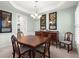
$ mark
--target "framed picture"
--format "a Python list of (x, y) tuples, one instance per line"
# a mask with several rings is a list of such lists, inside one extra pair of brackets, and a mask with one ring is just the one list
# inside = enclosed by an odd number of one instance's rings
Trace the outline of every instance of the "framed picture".
[(12, 32), (12, 13), (5, 11), (0, 10), (0, 33), (5, 33)]
[(40, 30), (46, 30), (46, 14), (45, 14), (41, 16), (40, 21)]
[(49, 30), (56, 30), (57, 28), (57, 12), (52, 12), (54, 13), (49, 13)]

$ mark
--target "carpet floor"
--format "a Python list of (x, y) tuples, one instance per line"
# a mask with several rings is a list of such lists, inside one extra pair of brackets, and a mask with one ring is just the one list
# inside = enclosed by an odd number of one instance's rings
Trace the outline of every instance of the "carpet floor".
[[(57, 47), (52, 45), (50, 48), (50, 52), (51, 58), (79, 58), (79, 56), (76, 51), (71, 51), (68, 53), (67, 54), (67, 50), (62, 48), (61, 49), (59, 48), (55, 48)], [(0, 48), (0, 58), (12, 58), (12, 48), (13, 47), (10, 46), (6, 47)], [(36, 53), (37, 57), (39, 58), (41, 57), (38, 57), (39, 56), (38, 52), (37, 55)], [(25, 57), (28, 58), (28, 57), (29, 56)]]

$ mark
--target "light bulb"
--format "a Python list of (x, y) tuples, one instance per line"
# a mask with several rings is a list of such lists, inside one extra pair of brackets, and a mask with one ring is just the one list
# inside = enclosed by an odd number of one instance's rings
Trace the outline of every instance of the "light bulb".
[(35, 16), (33, 15), (30, 16), (35, 19)]
[(38, 15), (36, 12), (35, 14), (36, 18)]
[(38, 17), (40, 20), (41, 15), (39, 15)]
[(52, 21), (49, 22), (52, 24)]
[(8, 21), (8, 23), (11, 23), (11, 21)]

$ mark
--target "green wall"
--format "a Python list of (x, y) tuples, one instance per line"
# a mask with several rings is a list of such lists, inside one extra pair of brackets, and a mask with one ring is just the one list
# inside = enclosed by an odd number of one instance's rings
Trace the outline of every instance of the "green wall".
[(78, 3), (75, 13), (75, 39), (77, 47), (78, 55), (79, 53), (79, 3)]
[(69, 31), (70, 32), (74, 33), (73, 34), (73, 44), (74, 48), (76, 48), (75, 43), (75, 14), (76, 6), (69, 8), (58, 11), (57, 12), (57, 28), (59, 29), (57, 29), (60, 33), (60, 40), (63, 40), (64, 38), (64, 33)]

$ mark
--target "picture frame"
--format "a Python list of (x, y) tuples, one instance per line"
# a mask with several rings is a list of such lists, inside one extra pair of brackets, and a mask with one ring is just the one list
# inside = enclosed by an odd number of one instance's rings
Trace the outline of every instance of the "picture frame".
[(49, 30), (56, 30), (57, 28), (57, 12), (51, 12), (53, 13), (49, 13)]
[(6, 11), (0, 10), (0, 33), (7, 33), (12, 32), (12, 13)]
[(40, 21), (40, 30), (46, 30), (46, 14), (45, 14), (41, 16)]

